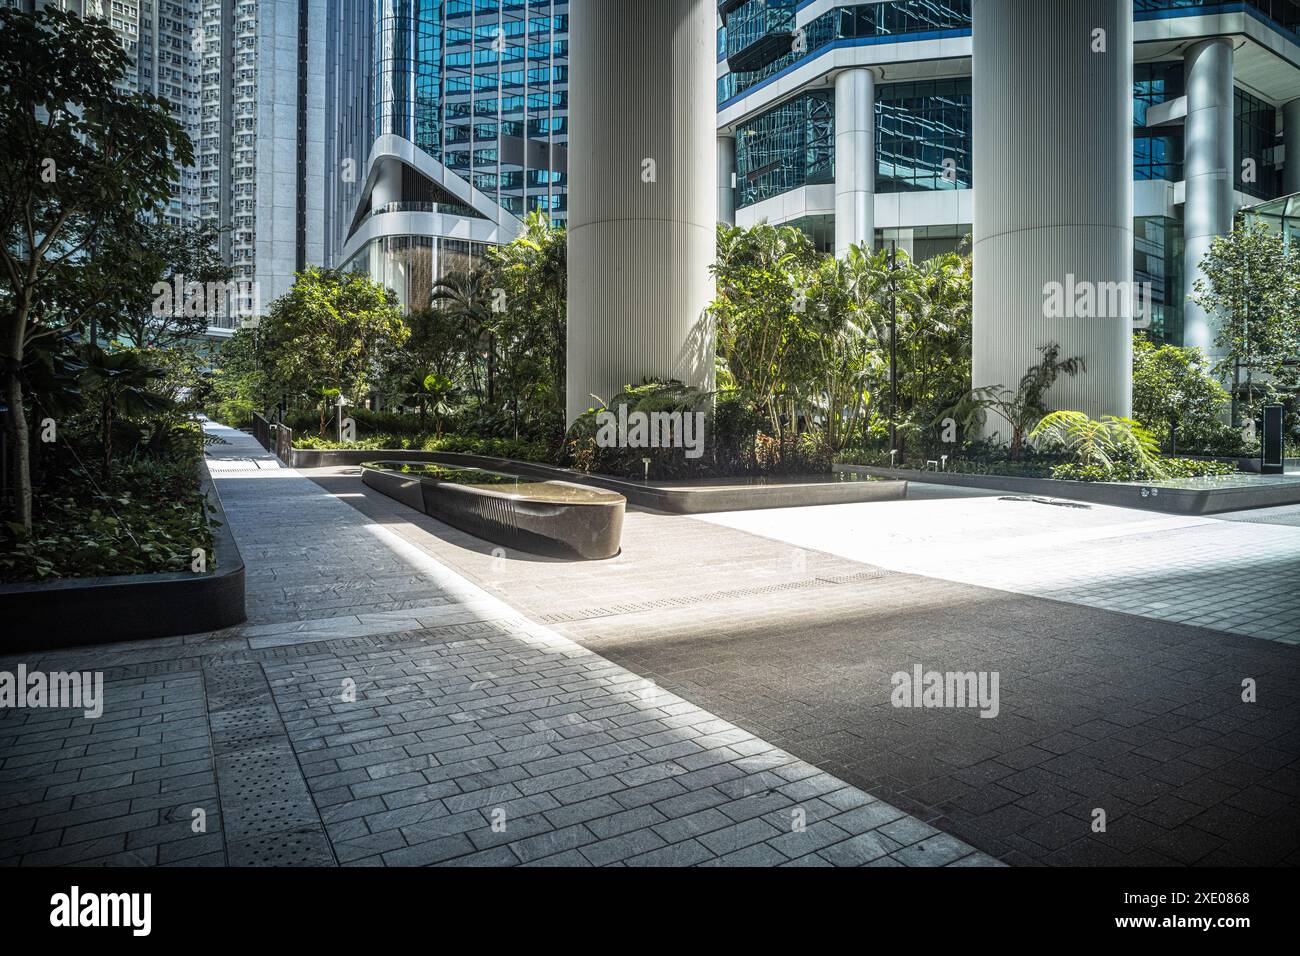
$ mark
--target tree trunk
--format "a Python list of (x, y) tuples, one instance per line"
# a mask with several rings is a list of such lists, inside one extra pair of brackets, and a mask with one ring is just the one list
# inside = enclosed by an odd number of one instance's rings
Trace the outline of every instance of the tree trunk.
[(113, 410), (111, 401), (105, 400), (101, 407), (101, 420), (103, 453), (102, 468), (102, 480), (107, 483), (110, 475), (112, 454), (112, 434)]
[(29, 533), (32, 528), (32, 488), (30, 470), (30, 438), (24, 410), (22, 386), (18, 374), (18, 361), (14, 360), (7, 371), (6, 398), (9, 408), (8, 418), (13, 448), (13, 470), (15, 509), (15, 517)]

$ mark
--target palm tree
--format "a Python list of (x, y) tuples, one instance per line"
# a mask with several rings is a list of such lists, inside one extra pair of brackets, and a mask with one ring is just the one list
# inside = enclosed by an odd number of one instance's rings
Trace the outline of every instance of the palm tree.
[(444, 418), (453, 413), (453, 402), (459, 392), (451, 378), (427, 370), (418, 372), (405, 381), (404, 388), (407, 399), (416, 403), (418, 407), (420, 430), (423, 434), (427, 411), (432, 411), (435, 417), (436, 435), (441, 436)]
[(800, 363), (800, 346), (806, 345), (805, 315), (796, 303), (813, 288), (819, 256), (807, 234), (794, 227), (775, 227), (764, 223), (747, 230), (724, 226), (719, 227), (717, 259), (711, 269), (717, 281), (717, 298), (709, 310), (716, 324), (717, 350), (726, 362), (737, 386), (755, 408), (765, 411), (773, 434), (784, 444), (785, 427), (795, 425), (794, 401), (808, 376), (808, 362)]
[(823, 326), (818, 337), (816, 380), (808, 399), (814, 427), (820, 428), (823, 447), (836, 453), (848, 446), (866, 415), (871, 398), (873, 377), (878, 376), (882, 362), (879, 336), (880, 290), (883, 285), (883, 272), (875, 267), (869, 251), (854, 245), (843, 259), (828, 257), (819, 264), (816, 309)]
[[(449, 320), (459, 324), (465, 331), (466, 352), (471, 378), (480, 397), (480, 404), (495, 405), (496, 340), (495, 329), (497, 316), (493, 311), (494, 289), (491, 271), (481, 266), (467, 270), (451, 272), (435, 283), (432, 292), (432, 299)], [(481, 357), (486, 361), (486, 391), (478, 389), (477, 369)]]

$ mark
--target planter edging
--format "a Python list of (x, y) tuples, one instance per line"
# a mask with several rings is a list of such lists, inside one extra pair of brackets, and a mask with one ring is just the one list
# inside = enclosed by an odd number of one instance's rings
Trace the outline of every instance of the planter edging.
[(169, 572), (0, 584), (0, 617), (6, 621), (7, 638), (2, 646), (6, 652), (49, 650), (75, 646), (150, 639), (213, 631), (243, 623), (246, 619), (245, 594), (245, 567), (204, 458), (199, 461), (200, 486), (208, 499), (215, 567), (207, 573)]
[(1288, 485), (1262, 485), (1258, 487), (1183, 489), (1133, 483), (1083, 482), (1046, 478), (1033, 478), (991, 475), (977, 475), (837, 464), (835, 469), (885, 477), (896, 477), (922, 483), (970, 487), (1174, 514), (1199, 515), (1288, 504), (1300, 502), (1300, 483)]
[(634, 506), (674, 514), (695, 514), (901, 499), (906, 496), (906, 481), (895, 480), (867, 483), (826, 482), (782, 484), (779, 479), (770, 484), (682, 488), (651, 485), (607, 476), (590, 474), (550, 465), (462, 453), (407, 450), (323, 450), (294, 448), (289, 465), (295, 469), (358, 465), (376, 461), (432, 461), (514, 473), (523, 476), (585, 484), (620, 493)]

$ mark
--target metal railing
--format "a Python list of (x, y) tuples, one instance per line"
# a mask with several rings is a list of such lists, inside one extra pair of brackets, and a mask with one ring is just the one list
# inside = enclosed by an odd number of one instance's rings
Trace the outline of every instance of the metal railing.
[(292, 430), (281, 424), (273, 426), (275, 442), (274, 453), (286, 465), (292, 465), (293, 437)]
[(272, 450), (272, 430), (274, 426), (260, 413), (252, 412), (252, 434), (261, 446), (268, 451)]

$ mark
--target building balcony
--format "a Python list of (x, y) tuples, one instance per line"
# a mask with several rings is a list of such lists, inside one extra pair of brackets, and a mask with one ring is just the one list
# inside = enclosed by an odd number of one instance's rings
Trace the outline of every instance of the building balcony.
[(726, 27), (726, 49), (728, 63), (733, 71), (748, 71), (759, 69), (791, 51), (795, 30), (796, 0), (723, 0), (719, 5), (719, 12)]

